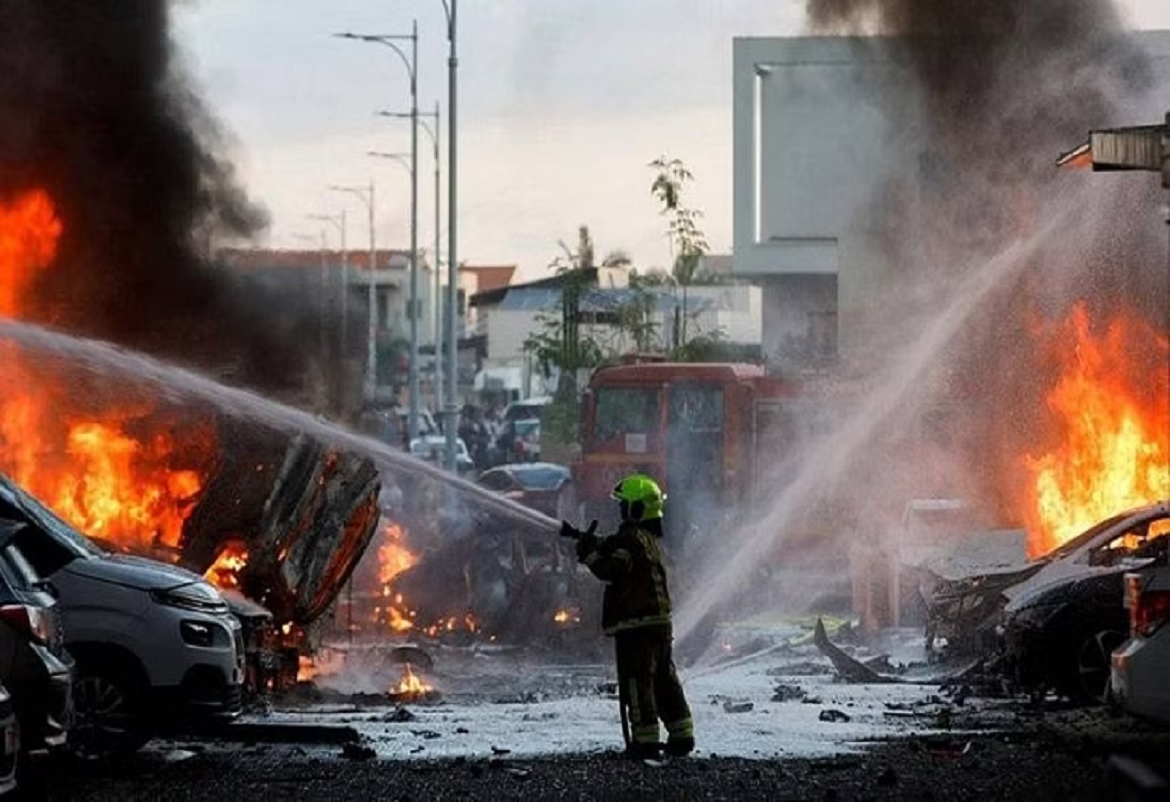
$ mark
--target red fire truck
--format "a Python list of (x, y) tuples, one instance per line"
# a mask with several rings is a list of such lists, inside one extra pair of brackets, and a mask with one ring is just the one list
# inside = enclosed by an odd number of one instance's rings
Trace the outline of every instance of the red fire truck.
[(794, 381), (766, 375), (758, 365), (649, 362), (631, 360), (626, 364), (600, 369), (593, 376), (584, 395), (581, 432), (582, 456), (572, 469), (582, 516), (613, 524), (616, 509), (608, 494), (624, 475), (641, 471), (656, 477), (669, 495), (668, 533), (685, 538), (694, 528), (715, 525), (730, 515), (753, 508), (767, 487), (762, 477), (774, 480), (783, 467), (776, 458), (799, 436), (806, 416), (799, 413), (809, 403), (798, 391)]

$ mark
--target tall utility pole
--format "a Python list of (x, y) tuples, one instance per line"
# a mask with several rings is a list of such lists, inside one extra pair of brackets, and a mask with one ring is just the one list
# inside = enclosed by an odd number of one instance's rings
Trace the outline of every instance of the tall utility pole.
[(449, 47), (448, 68), (448, 107), (449, 111), (448, 162), (448, 255), (447, 337), (445, 343), (447, 350), (447, 403), (445, 419), (446, 429), (446, 463), (449, 471), (456, 472), (456, 454), (458, 419), (457, 365), (458, 345), (456, 322), (458, 285), (457, 230), (457, 40), (457, 0), (442, 0), (446, 16)]
[[(410, 286), (407, 307), (410, 336), (410, 352), (408, 372), (408, 385), (409, 403), (408, 426), (409, 437), (412, 441), (418, 434), (419, 411), (418, 352), (418, 279), (417, 207), (418, 203), (417, 166), (418, 109), (417, 70), (418, 32), (417, 21), (413, 21), (411, 34), (395, 35), (370, 35), (347, 33), (338, 33), (336, 37), (376, 43), (388, 47), (400, 57), (408, 73), (411, 99), (411, 210)], [(396, 42), (409, 40), (411, 52), (409, 56)]]
[[(418, 123), (429, 136), (433, 147), (434, 175), (434, 281), (432, 311), (433, 315), (435, 360), (435, 401), (437, 414), (442, 418), (444, 406), (444, 391), (442, 346), (443, 338), (442, 292), (440, 250), (441, 226), (441, 181), (440, 144), (441, 122), (439, 105), (436, 100), (434, 112), (428, 113), (420, 112)], [(403, 119), (409, 119), (413, 116), (408, 112), (379, 111), (380, 116)], [(433, 123), (433, 127), (424, 120), (423, 116), (429, 118)]]
[[(367, 310), (368, 319), (367, 342), (367, 359), (366, 376), (364, 384), (364, 399), (370, 406), (376, 402), (377, 374), (377, 358), (376, 351), (377, 329), (376, 276), (377, 259), (375, 227), (375, 186), (372, 179), (367, 187), (359, 187), (331, 185), (330, 190), (353, 195), (361, 200), (368, 212), (368, 228), (369, 238)], [(346, 277), (346, 289), (348, 292), (348, 281)], [(344, 268), (348, 270), (348, 261)]]

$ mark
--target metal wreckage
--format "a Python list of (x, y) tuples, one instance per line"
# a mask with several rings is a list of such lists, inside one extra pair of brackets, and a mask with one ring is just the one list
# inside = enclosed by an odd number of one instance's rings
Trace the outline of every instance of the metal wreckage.
[[(1108, 698), (1112, 652), (1129, 638), (1133, 616), (1127, 606), (1127, 588), (1135, 581), (1166, 568), (1170, 561), (1170, 502), (1163, 501), (1126, 510), (1099, 522), (1045, 555), (1031, 560), (1005, 561), (965, 570), (928, 561), (898, 566), (890, 596), (907, 599), (897, 624), (921, 626), (923, 635), (922, 663), (894, 669), (887, 660), (863, 660), (833, 642), (819, 621), (814, 641), (845, 681), (865, 683), (905, 682), (978, 685), (997, 693), (1022, 693), (1038, 700), (1051, 693), (1075, 702), (1094, 703)], [(984, 534), (1002, 541), (1009, 533), (1001, 531)]]
[(280, 691), (294, 686), (315, 646), (327, 638), (351, 644), (467, 644), (477, 640), (568, 649), (582, 641), (597, 605), (597, 587), (580, 572), (571, 550), (539, 514), (521, 515), (497, 497), (426, 466), (378, 464), (371, 458), (226, 417), (217, 422), (219, 450), (212, 469), (184, 521), (177, 546), (102, 543), (105, 547), (178, 564), (205, 576), (219, 587), (244, 627), (248, 686), (253, 690)]

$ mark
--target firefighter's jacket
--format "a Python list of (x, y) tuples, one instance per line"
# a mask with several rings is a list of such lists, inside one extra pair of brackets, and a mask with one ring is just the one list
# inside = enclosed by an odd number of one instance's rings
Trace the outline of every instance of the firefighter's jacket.
[(624, 522), (615, 534), (597, 541), (594, 547), (581, 555), (581, 560), (593, 574), (606, 583), (603, 600), (602, 626), (605, 634), (613, 636), (616, 632), (650, 626), (671, 624), (671, 607), (665, 570), (657, 536), (636, 523)]

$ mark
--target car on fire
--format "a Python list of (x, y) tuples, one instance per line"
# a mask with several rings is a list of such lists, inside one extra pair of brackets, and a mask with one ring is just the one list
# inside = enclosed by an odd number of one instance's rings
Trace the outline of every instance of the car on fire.
[(1050, 690), (1076, 700), (1100, 699), (1104, 695), (1109, 675), (1111, 652), (1125, 641), (1127, 628), (1123, 579), (1126, 572), (1144, 572), (1166, 565), (1170, 540), (1170, 502), (1158, 502), (1107, 518), (1038, 560), (1020, 566), (946, 582), (936, 589), (930, 606), (933, 626), (969, 627), (966, 637), (970, 643), (986, 646), (993, 638), (1001, 652), (1001, 668), (1018, 688), (1037, 694)]
[(62, 613), (64, 645), (75, 660), (74, 697), (75, 722), (69, 738), (70, 750), (85, 759), (135, 751), (157, 732), (196, 721), (229, 720), (240, 713), (243, 658), (240, 625), (219, 592), (198, 574), (153, 560), (104, 551), (0, 473), (0, 517), (22, 524), (11, 539), (37, 575), (50, 579)]
[(527, 462), (497, 466), (481, 473), (477, 481), (480, 486), (509, 498), (556, 519), (563, 519), (570, 514), (572, 488), (570, 470), (565, 466), (543, 462)]

